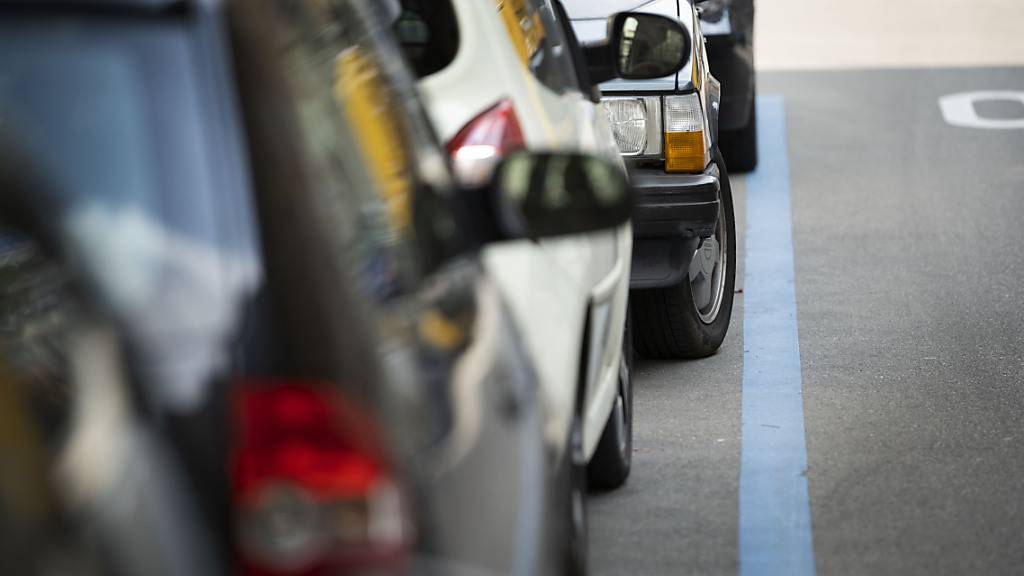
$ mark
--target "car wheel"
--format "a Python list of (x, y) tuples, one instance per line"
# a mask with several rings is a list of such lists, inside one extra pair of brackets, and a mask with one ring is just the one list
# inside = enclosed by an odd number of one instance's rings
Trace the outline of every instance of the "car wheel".
[(585, 576), (587, 572), (587, 555), (588, 525), (586, 501), (587, 485), (586, 468), (582, 462), (582, 424), (580, 416), (576, 415), (573, 419), (569, 442), (566, 449), (564, 466), (567, 473), (566, 491), (564, 500), (566, 509), (564, 518), (566, 528), (562, 542), (562, 561), (564, 568), (561, 572), (568, 576)]
[(756, 104), (756, 91), (751, 100), (747, 125), (739, 130), (723, 131), (720, 136), (720, 147), (730, 169), (734, 173), (743, 173), (752, 171), (757, 167), (758, 159)]
[(638, 290), (631, 294), (636, 348), (643, 355), (656, 358), (700, 358), (713, 354), (723, 342), (730, 322), (734, 294), (736, 263), (735, 223), (729, 179), (721, 153), (716, 151), (715, 160), (720, 170), (721, 180), (718, 224), (712, 236), (697, 239), (688, 265), (688, 273), (679, 285), (658, 289)]
[(588, 466), (588, 479), (590, 487), (602, 490), (612, 490), (624, 484), (630, 474), (632, 449), (633, 421), (632, 368), (633, 360), (632, 326), (628, 306), (627, 311), (619, 367), (617, 395), (597, 448)]

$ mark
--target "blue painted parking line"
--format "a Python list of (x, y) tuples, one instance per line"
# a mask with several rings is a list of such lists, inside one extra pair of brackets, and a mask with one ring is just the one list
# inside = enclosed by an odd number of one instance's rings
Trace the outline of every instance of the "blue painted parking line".
[(743, 576), (779, 575), (794, 576), (815, 575), (815, 565), (806, 472), (807, 460), (795, 291), (789, 170), (783, 97), (758, 98), (760, 168), (748, 177), (746, 197), (747, 222), (744, 292), (744, 357), (742, 391), (742, 445), (739, 490), (739, 573)]

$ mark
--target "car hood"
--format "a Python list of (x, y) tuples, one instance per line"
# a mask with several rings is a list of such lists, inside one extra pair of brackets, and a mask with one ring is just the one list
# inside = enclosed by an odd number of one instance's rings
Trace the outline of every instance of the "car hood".
[(598, 19), (607, 17), (610, 14), (623, 11), (635, 10), (657, 0), (563, 0), (563, 4), (572, 19)]
[[(583, 44), (599, 43), (607, 39), (608, 32), (607, 17), (617, 12), (633, 10), (646, 13), (660, 14), (675, 19), (679, 18), (679, 0), (562, 0), (579, 41)], [(600, 85), (602, 92), (672, 91), (677, 88), (677, 75), (685, 80), (691, 77), (692, 58), (678, 74), (651, 80), (613, 80)], [(679, 21), (689, 30), (692, 25), (691, 18), (684, 18)]]

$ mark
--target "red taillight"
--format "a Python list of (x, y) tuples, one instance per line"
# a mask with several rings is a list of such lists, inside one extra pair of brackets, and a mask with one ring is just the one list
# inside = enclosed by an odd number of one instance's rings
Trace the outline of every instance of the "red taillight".
[(511, 101), (502, 99), (498, 104), (475, 117), (454, 136), (447, 147), (452, 157), (455, 169), (460, 179), (467, 183), (480, 184), (488, 177), (496, 161), (509, 152), (525, 147), (525, 141)]
[(376, 445), (376, 435), (368, 417), (331, 386), (285, 382), (248, 382), (239, 388), (235, 400), (235, 429), (232, 477), (243, 566), (248, 574), (313, 574), (338, 569), (368, 568), (385, 569), (398, 563), (406, 532), (399, 490)]

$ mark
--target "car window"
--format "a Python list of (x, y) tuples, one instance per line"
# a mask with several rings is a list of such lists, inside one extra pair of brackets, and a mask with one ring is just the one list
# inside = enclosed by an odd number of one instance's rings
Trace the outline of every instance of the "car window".
[(579, 90), (579, 85), (572, 59), (571, 47), (558, 19), (550, 0), (496, 0), (496, 6), (504, 22), (510, 38), (524, 64), (541, 83), (558, 94), (569, 90)]
[(423, 77), (434, 73), (449, 65), (454, 59), (459, 47), (459, 33), (457, 19), (449, 0), (402, 0), (402, 13), (393, 26), (395, 34), (411, 66), (418, 77)]

